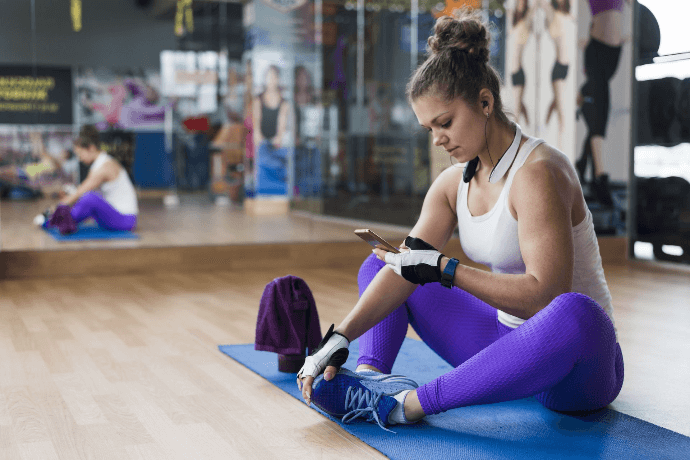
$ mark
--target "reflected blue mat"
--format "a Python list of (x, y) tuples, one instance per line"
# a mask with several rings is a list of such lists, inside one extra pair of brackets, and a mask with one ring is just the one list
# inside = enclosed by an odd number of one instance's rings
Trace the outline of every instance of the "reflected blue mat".
[(110, 239), (139, 239), (138, 235), (130, 231), (115, 231), (103, 229), (93, 224), (79, 224), (77, 232), (72, 234), (64, 235), (60, 234), (57, 228), (49, 228), (41, 227), (54, 238), (59, 241), (99, 240)]
[[(646, 459), (690, 459), (690, 438), (633, 417), (608, 409), (584, 416), (567, 415), (547, 410), (532, 397), (523, 400), (454, 409), (445, 413), (426, 417), (422, 422), (409, 426), (390, 426), (397, 434), (385, 432), (375, 424), (359, 421), (348, 424), (324, 414), (338, 423), (347, 431), (392, 459), (517, 459)], [(254, 344), (218, 346), (221, 351), (301, 401), (301, 395), (296, 386), (296, 374), (279, 373), (275, 353), (254, 350)], [(392, 371), (407, 375), (421, 384), (427, 383), (452, 368), (421, 342), (406, 338)], [(350, 347), (350, 357), (344, 366), (350, 369), (355, 369), (359, 343), (355, 340)]]

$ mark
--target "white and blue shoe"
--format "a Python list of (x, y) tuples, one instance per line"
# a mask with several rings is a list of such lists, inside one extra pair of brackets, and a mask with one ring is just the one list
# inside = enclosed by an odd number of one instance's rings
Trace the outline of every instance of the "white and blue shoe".
[(382, 428), (387, 430), (385, 426), (390, 424), (388, 419), (391, 412), (399, 404), (394, 396), (404, 391), (417, 389), (418, 385), (415, 381), (401, 375), (379, 373), (374, 371), (355, 372), (342, 368), (331, 381), (324, 380), (323, 374), (317, 377), (314, 382), (311, 400), (316, 407), (333, 416), (342, 417), (343, 423), (348, 423), (357, 418), (363, 418), (367, 421), (375, 422)]

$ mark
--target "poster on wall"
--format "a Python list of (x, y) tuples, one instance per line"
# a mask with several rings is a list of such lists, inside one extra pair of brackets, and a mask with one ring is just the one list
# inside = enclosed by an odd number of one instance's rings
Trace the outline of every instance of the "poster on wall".
[(254, 75), (253, 120), (253, 142), (255, 147), (254, 158), (255, 194), (260, 195), (288, 195), (289, 172), (294, 148), (291, 74), (293, 70), (291, 63), (287, 62), (280, 53), (267, 50), (260, 52), (255, 51), (252, 62)]
[[(321, 67), (312, 63), (320, 62), (316, 54), (314, 34), (305, 31), (313, 31), (314, 15), (311, 1), (279, 2), (265, 0), (254, 3), (249, 18), (261, 18), (261, 21), (248, 21), (248, 42), (251, 47), (250, 57), (252, 72), (252, 126), (254, 151), (252, 168), (246, 172), (252, 176), (245, 189), (248, 196), (260, 196), (264, 195), (293, 197), (297, 193), (301, 193), (298, 182), (302, 181), (302, 192), (312, 194), (318, 191), (319, 181), (301, 176), (295, 167), (299, 164), (313, 171), (313, 157), (319, 153), (309, 141), (317, 137), (311, 123), (320, 118), (317, 111), (313, 110), (318, 96), (315, 92), (313, 83), (321, 80)], [(301, 157), (296, 159), (296, 151)]]
[(72, 96), (72, 70), (68, 67), (36, 66), (17, 66), (1, 65), (0, 70), (0, 124), (24, 125), (29, 124), (56, 125), (70, 125), (73, 121)]
[[(595, 199), (601, 204), (608, 206), (618, 205), (610, 198), (608, 182), (624, 185), (628, 183), (630, 148), (632, 57), (632, 5), (624, 0), (618, 9), (604, 11), (594, 2), (579, 2), (578, 39), (579, 64), (577, 69), (579, 113), (576, 130), (577, 161), (578, 171), (585, 184), (596, 185), (603, 193), (596, 193)], [(611, 27), (605, 21), (607, 15), (615, 14), (619, 20)]]
[(93, 124), (101, 131), (111, 130), (144, 131), (163, 131), (166, 107), (169, 103), (162, 98), (160, 91), (160, 73), (154, 70), (120, 71), (104, 69), (79, 68), (75, 80), (75, 88), (77, 96), (77, 121), (80, 125)]
[(572, 5), (570, 0), (509, 0), (505, 2), (506, 12), (506, 68), (504, 89), (506, 104), (525, 133), (542, 138), (565, 154), (574, 162), (576, 155), (575, 125), (577, 65), (578, 61), (577, 46), (577, 7)]

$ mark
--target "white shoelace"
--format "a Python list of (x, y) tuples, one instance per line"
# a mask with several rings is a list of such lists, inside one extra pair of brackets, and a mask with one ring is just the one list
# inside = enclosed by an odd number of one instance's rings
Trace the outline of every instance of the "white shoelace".
[(367, 420), (375, 420), (380, 427), (385, 430), (394, 433), (392, 430), (387, 429), (381, 420), (377, 411), (376, 407), (383, 394), (360, 388), (348, 387), (345, 400), (345, 408), (352, 410), (343, 416), (342, 423), (348, 423), (356, 418), (368, 415)]

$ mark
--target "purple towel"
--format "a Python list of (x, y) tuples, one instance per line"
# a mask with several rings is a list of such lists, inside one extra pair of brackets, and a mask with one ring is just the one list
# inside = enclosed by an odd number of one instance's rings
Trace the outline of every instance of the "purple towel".
[(70, 207), (66, 205), (59, 205), (51, 216), (47, 226), (50, 227), (56, 227), (62, 235), (74, 233), (77, 231), (77, 226), (71, 215)]
[(255, 350), (268, 351), (286, 355), (300, 355), (304, 356), (307, 348), (311, 351), (316, 348), (322, 339), (321, 329), (315, 302), (312, 293), (305, 281), (292, 275), (275, 279), (266, 286), (262, 296), (257, 321), (255, 345)]

